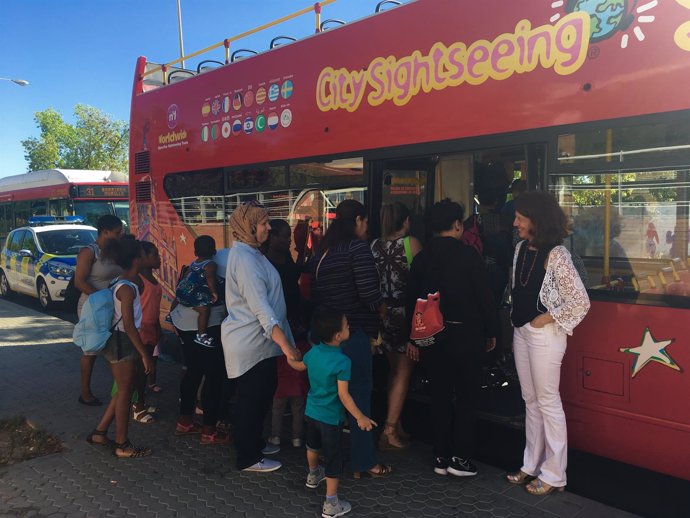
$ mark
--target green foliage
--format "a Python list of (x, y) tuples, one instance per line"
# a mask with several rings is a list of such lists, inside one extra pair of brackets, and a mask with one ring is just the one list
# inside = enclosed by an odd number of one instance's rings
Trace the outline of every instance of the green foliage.
[(75, 125), (65, 122), (61, 114), (52, 108), (35, 113), (35, 120), (40, 132), (40, 137), (31, 137), (22, 141), (25, 151), (25, 157), (29, 163), (29, 170), (51, 169), (55, 168), (128, 171), (128, 145), (129, 129), (126, 122), (113, 119), (93, 106), (78, 104), (74, 107)]

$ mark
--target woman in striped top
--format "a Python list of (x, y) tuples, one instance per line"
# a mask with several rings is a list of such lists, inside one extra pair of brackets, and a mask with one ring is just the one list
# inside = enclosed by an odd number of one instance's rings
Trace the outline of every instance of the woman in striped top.
[[(346, 313), (350, 327), (350, 338), (341, 344), (342, 349), (352, 362), (350, 392), (356, 404), (368, 416), (370, 412), (373, 379), (370, 339), (378, 336), (381, 317), (385, 312), (385, 305), (380, 292), (380, 281), (371, 250), (366, 242), (368, 223), (365, 207), (357, 200), (345, 200), (338, 205), (335, 219), (327, 231), (321, 244), (321, 255), (315, 263), (314, 280), (314, 297), (317, 304)], [(391, 472), (390, 467), (377, 462), (372, 433), (361, 430), (350, 415), (351, 459), (355, 479), (364, 474), (374, 477), (388, 476)]]

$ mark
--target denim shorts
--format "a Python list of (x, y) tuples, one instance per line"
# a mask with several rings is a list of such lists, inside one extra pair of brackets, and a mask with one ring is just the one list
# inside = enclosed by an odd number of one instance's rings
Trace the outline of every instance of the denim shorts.
[(343, 461), (341, 440), (342, 436), (342, 425), (331, 425), (314, 419), (307, 416), (306, 446), (309, 450), (321, 452), (325, 460), (325, 475), (329, 478), (341, 478), (343, 469)]

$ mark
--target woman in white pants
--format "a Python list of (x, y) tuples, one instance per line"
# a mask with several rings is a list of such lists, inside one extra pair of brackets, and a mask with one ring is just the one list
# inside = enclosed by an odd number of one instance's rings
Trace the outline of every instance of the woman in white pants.
[(561, 366), (566, 347), (566, 339), (585, 316), (590, 306), (586, 290), (562, 241), (567, 234), (567, 222), (566, 217), (554, 198), (545, 192), (527, 192), (515, 200), (515, 225), (522, 240), (516, 247), (513, 264), (512, 294), (513, 302), (511, 317), (515, 329), (513, 342), (515, 362), (526, 407), (526, 445), (521, 470), (507, 475), (508, 482), (515, 484), (527, 483), (526, 490), (533, 495), (544, 495), (554, 491), (562, 491), (566, 485), (567, 447), (567, 427), (559, 391)]

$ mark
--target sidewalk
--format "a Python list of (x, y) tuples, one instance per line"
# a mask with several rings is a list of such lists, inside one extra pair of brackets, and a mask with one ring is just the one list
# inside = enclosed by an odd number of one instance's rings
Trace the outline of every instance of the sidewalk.
[[(153, 447), (154, 455), (144, 459), (115, 459), (107, 450), (89, 445), (84, 439), (100, 417), (103, 407), (93, 408), (76, 403), (79, 392), (79, 351), (70, 340), (73, 325), (67, 322), (0, 299), (0, 365), (4, 366), (0, 386), (0, 417), (24, 415), (61, 439), (67, 451), (0, 469), (0, 517), (70, 518), (75, 517), (180, 517), (227, 518), (318, 517), (326, 489), (309, 490), (305, 486), (305, 452), (289, 447), (275, 457), (283, 462), (283, 469), (270, 474), (243, 474), (234, 469), (234, 451), (224, 446), (200, 446), (198, 437), (178, 437), (173, 435), (178, 400), (177, 387), (182, 372), (178, 364), (159, 363), (159, 382), (165, 391), (150, 398), (150, 402), (160, 408), (155, 425), (130, 424), (130, 436), (134, 444)], [(416, 444), (410, 451), (381, 455), (383, 461), (392, 465), (395, 471), (389, 479), (342, 480), (340, 494), (353, 504), (352, 517), (411, 518), (451, 516), (498, 517), (621, 517), (634, 516), (567, 492), (538, 498), (504, 482), (501, 470), (479, 463), (479, 476), (469, 479), (435, 476), (430, 466), (431, 450), (427, 445)], [(112, 381), (106, 365), (99, 358), (94, 371), (94, 393), (105, 400)]]

